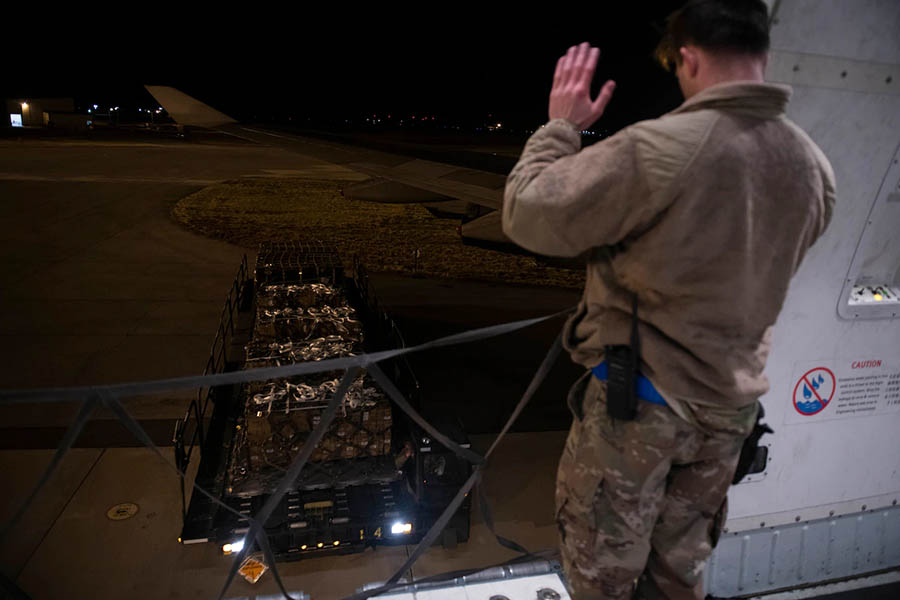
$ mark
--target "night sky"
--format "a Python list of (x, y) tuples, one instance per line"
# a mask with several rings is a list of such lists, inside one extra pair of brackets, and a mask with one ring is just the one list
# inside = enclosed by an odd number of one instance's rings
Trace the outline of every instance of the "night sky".
[(531, 129), (547, 121), (547, 101), (556, 60), (571, 46), (586, 40), (602, 50), (594, 91), (609, 77), (619, 83), (612, 102), (596, 128), (610, 133), (636, 120), (654, 117), (677, 106), (682, 100), (676, 80), (653, 63), (651, 56), (666, 15), (682, 3), (678, 0), (630, 3), (637, 8), (604, 8), (559, 18), (548, 4), (545, 16), (533, 11), (526, 19), (475, 13), (436, 18), (432, 12), (450, 9), (449, 5), (416, 10), (410, 15), (354, 15), (351, 23), (340, 17), (253, 15), (245, 23), (237, 13), (223, 20), (181, 22), (175, 17), (120, 21), (113, 27), (96, 26), (89, 31), (58, 33), (29, 32), (27, 60), (7, 61), (2, 85), (4, 97), (73, 96), (84, 109), (92, 103), (120, 105), (130, 110), (155, 104), (141, 87), (146, 84), (171, 85), (242, 121), (315, 124), (374, 115), (432, 115), (440, 122), (476, 123), (495, 119), (509, 129)]

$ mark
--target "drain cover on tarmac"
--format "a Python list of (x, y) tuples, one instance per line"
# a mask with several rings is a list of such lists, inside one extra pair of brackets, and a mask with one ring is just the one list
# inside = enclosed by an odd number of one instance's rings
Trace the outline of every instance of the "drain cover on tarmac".
[(139, 508), (137, 504), (131, 503), (121, 503), (110, 508), (107, 512), (107, 517), (111, 520), (117, 521), (131, 518), (138, 512)]

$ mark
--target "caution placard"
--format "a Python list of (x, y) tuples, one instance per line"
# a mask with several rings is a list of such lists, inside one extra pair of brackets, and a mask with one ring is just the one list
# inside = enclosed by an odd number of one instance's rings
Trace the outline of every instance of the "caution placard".
[(797, 412), (805, 416), (810, 416), (818, 413), (823, 410), (833, 399), (836, 387), (836, 378), (830, 369), (823, 367), (816, 367), (803, 374), (794, 386), (793, 399), (794, 407)]
[(248, 556), (243, 562), (238, 572), (251, 584), (255, 584), (268, 568), (263, 561), (261, 557), (252, 556)]
[(854, 359), (799, 362), (795, 364), (790, 387), (790, 397), (784, 400), (791, 402), (791, 408), (785, 412), (785, 424), (810, 423), (825, 419), (838, 419), (869, 416), (900, 411), (900, 357), (890, 357), (863, 357)]

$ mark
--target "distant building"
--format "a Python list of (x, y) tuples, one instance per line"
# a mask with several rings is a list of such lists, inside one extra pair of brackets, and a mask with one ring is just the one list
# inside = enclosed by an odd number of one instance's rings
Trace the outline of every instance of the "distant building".
[(51, 127), (77, 131), (87, 129), (90, 116), (75, 112), (74, 100), (70, 98), (18, 98), (6, 100), (6, 116), (3, 127)]

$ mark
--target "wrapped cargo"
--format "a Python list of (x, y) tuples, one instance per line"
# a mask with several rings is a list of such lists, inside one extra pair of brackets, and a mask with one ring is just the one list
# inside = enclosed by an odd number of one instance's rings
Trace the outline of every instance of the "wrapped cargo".
[(258, 310), (254, 331), (254, 340), (258, 342), (276, 342), (303, 341), (325, 337), (338, 336), (347, 341), (362, 342), (362, 324), (355, 318), (355, 312), (350, 306), (340, 306), (334, 307), (324, 306), (319, 308), (271, 308)]
[(330, 336), (299, 342), (283, 342), (253, 341), (245, 347), (246, 354), (245, 369), (279, 366), (301, 362), (317, 361), (344, 356), (352, 356), (359, 353), (361, 346), (358, 342), (346, 340), (340, 336)]
[[(229, 477), (229, 490), (231, 495), (247, 495), (270, 492), (293, 460), (303, 449), (311, 433), (319, 423), (326, 406), (321, 403), (310, 403), (287, 412), (271, 412), (262, 416), (247, 416), (236, 440)], [(391, 453), (393, 417), (390, 403), (382, 396), (379, 400), (358, 408), (340, 411), (311, 455), (305, 473), (314, 475), (335, 470), (345, 472), (348, 468), (347, 460), (356, 463), (361, 459), (369, 459), (366, 468), (371, 472), (379, 470), (392, 477), (396, 469)]]
[(320, 308), (324, 306), (343, 306), (347, 302), (336, 288), (323, 284), (315, 284), (292, 285), (288, 284), (282, 285), (269, 285), (261, 287), (257, 296), (257, 306), (262, 309), (282, 309), (292, 307)]
[[(243, 413), (232, 450), (229, 485), (232, 495), (266, 492), (304, 447), (337, 389), (343, 372), (334, 371), (249, 383), (242, 387)], [(319, 283), (266, 285), (259, 288), (256, 316), (252, 339), (246, 347), (245, 369), (270, 367), (354, 355), (362, 351), (362, 324), (339, 288)], [(309, 459), (311, 464), (384, 458), (383, 463), (395, 471), (391, 455), (391, 436), (393, 421), (390, 402), (374, 381), (362, 370), (347, 392), (337, 415)]]
[[(244, 387), (247, 400), (247, 414), (262, 417), (274, 413), (286, 413), (299, 410), (308, 410), (310, 406), (328, 404), (338, 387), (340, 374), (336, 372), (326, 372), (300, 377), (261, 382), (253, 382)], [(351, 385), (346, 393), (342, 403), (342, 410), (371, 407), (384, 399), (384, 395), (375, 385), (362, 374)]]

